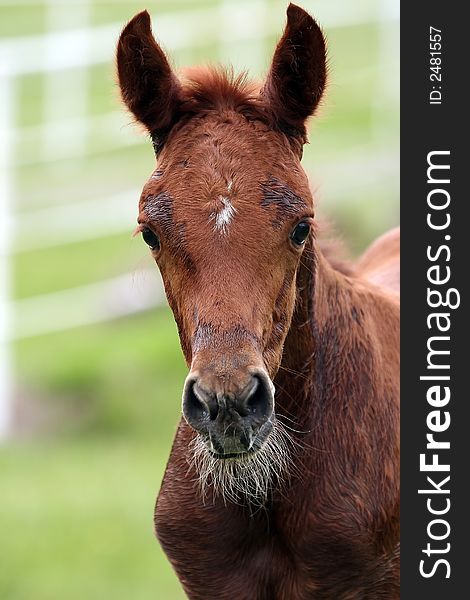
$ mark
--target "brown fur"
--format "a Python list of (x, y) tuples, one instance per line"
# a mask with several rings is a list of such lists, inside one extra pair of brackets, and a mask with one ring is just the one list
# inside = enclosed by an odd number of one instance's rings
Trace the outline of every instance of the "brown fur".
[[(127, 51), (142, 36), (145, 48), (152, 47), (149, 20), (141, 14), (124, 29), (118, 51), (119, 77), (125, 103), (150, 130), (159, 122), (172, 123), (159, 150), (159, 166), (144, 188), (140, 203), (139, 225), (158, 234), (162, 247), (154, 253), (175, 318), (187, 364), (209, 388), (228, 394), (244, 387), (249, 368), (264, 368), (276, 386), (275, 409), (277, 419), (291, 429), (293, 443), (289, 471), (273, 482), (267, 502), (256, 511), (244, 497), (229, 503), (212, 491), (203, 502), (191, 458), (191, 443), (198, 434), (182, 419), (178, 428), (155, 511), (156, 533), (189, 598), (196, 600), (398, 600), (399, 482), (399, 299), (393, 291), (398, 258), (395, 232), (368, 250), (354, 269), (336, 268), (325, 258), (313, 234), (302, 250), (294, 247), (288, 235), (300, 220), (313, 223), (313, 198), (299, 160), (305, 119), (314, 112), (325, 86), (326, 71), (323, 35), (314, 21), (302, 9), (289, 5), (287, 29), (278, 46), (267, 83), (259, 96), (249, 84), (219, 72), (197, 71), (190, 80), (176, 84), (158, 50), (147, 63), (142, 49)], [(178, 104), (169, 119), (167, 102), (162, 106), (162, 117), (148, 113), (144, 106), (137, 111), (132, 89), (137, 72), (143, 68), (151, 90), (178, 90)], [(227, 232), (215, 231), (212, 218), (223, 196), (229, 196), (236, 212)], [(138, 85), (138, 99), (152, 93)]]

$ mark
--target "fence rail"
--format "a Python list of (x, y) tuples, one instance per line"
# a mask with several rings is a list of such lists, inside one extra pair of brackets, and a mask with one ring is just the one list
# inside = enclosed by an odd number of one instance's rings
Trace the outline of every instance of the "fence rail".
[(13, 316), (14, 339), (27, 338), (44, 335), (115, 319), (142, 311), (164, 302), (165, 298), (162, 284), (156, 269), (126, 273), (114, 278), (36, 297), (16, 300)]

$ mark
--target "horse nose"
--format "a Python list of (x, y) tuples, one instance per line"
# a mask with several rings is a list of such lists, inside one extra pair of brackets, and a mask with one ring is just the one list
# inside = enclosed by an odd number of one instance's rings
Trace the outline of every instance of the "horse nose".
[(230, 427), (232, 425), (241, 428), (251, 428), (255, 430), (271, 417), (274, 407), (274, 388), (268, 376), (261, 369), (251, 373), (247, 383), (241, 390), (234, 392), (226, 392), (222, 389), (217, 390), (218, 385), (204, 381), (201, 377), (190, 375), (186, 382), (183, 394), (183, 414), (187, 422), (197, 431), (201, 433), (209, 433), (220, 426)]

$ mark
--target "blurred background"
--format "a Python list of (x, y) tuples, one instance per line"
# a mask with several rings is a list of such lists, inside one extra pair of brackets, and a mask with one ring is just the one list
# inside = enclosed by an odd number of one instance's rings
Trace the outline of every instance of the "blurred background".
[[(132, 239), (140, 189), (155, 165), (149, 140), (134, 127), (119, 102), (113, 64), (116, 41), (124, 23), (145, 7), (152, 14), (154, 33), (178, 66), (221, 61), (260, 77), (266, 71), (285, 20), (286, 1), (271, 0), (138, 0), (0, 0), (0, 598), (4, 600), (129, 600), (170, 600), (184, 598), (181, 588), (153, 536), (152, 511), (179, 414), (181, 389), (186, 372), (174, 323), (162, 292), (159, 276), (140, 238)], [(330, 82), (327, 99), (320, 115), (312, 122), (303, 161), (315, 191), (320, 214), (332, 220), (354, 257), (379, 233), (398, 223), (399, 159), (399, 20), (399, 0), (299, 0), (322, 24), (329, 40)]]

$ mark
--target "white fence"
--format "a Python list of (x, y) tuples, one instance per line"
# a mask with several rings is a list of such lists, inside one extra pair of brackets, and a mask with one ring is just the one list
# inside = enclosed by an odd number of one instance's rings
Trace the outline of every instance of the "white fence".
[[(89, 2), (38, 2), (47, 5), (48, 33), (41, 35), (0, 40), (0, 438), (5, 436), (9, 428), (12, 384), (11, 363), (8, 347), (11, 340), (84, 325), (129, 314), (163, 301), (163, 292), (155, 277), (147, 277), (137, 291), (132, 286), (132, 274), (82, 287), (15, 302), (11, 302), (10, 257), (15, 254), (39, 248), (106, 236), (129, 228), (135, 217), (133, 212), (138, 190), (130, 190), (99, 200), (101, 210), (105, 209), (107, 220), (90, 221), (89, 215), (98, 200), (93, 194), (84, 202), (31, 211), (17, 218), (14, 205), (15, 183), (12, 179), (13, 167), (26, 163), (18, 151), (30, 139), (41, 140), (36, 156), (25, 161), (43, 163), (62, 157), (73, 158), (88, 153), (86, 131), (101, 129), (109, 140), (110, 149), (140, 140), (121, 131), (127, 117), (120, 110), (97, 117), (87, 116), (88, 70), (94, 65), (108, 63), (112, 57), (122, 23), (89, 27)], [(286, 5), (263, 0), (225, 0), (216, 9), (203, 8), (168, 14), (154, 15), (154, 29), (169, 51), (185, 48), (194, 48), (210, 39), (218, 43), (223, 57), (225, 46), (238, 42), (242, 48), (245, 40), (280, 34), (280, 19), (272, 19), (273, 9), (281, 15)], [(370, 22), (388, 23), (398, 19), (398, 3), (393, 0), (382, 0), (375, 11), (370, 11), (371, 1), (344, 2), (340, 11), (335, 2), (319, 3), (305, 1), (305, 6), (317, 14), (326, 29)], [(43, 122), (38, 126), (21, 128), (17, 125), (16, 102), (17, 83), (22, 76), (40, 73), (46, 78)], [(388, 40), (385, 26), (382, 44), (384, 54), (390, 55), (390, 46), (397, 40)], [(376, 94), (380, 95), (389, 84), (389, 77), (385, 73)], [(260, 57), (251, 57), (251, 61), (263, 64), (265, 58), (260, 51)], [(72, 18), (75, 28), (63, 31)], [(16, 0), (11, 5), (19, 6), (23, 2)]]

